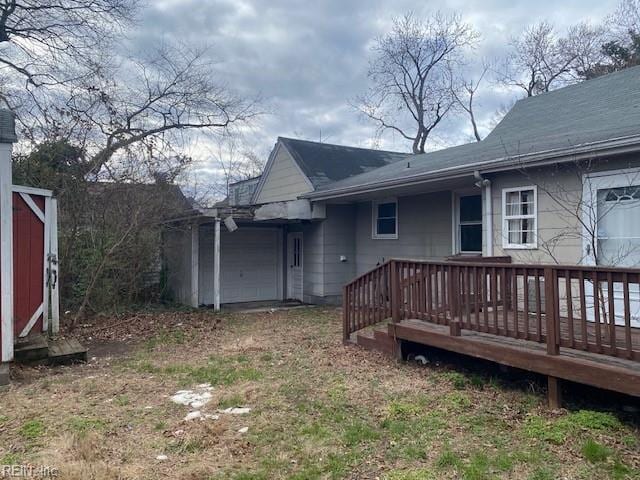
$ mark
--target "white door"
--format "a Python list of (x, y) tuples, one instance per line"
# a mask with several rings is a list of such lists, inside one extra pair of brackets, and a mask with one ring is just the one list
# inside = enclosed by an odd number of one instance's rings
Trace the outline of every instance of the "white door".
[(301, 232), (295, 232), (290, 234), (289, 232), (287, 241), (288, 249), (287, 259), (288, 263), (288, 298), (303, 301), (303, 236)]
[[(624, 170), (626, 171), (606, 172), (585, 177), (585, 212), (583, 216), (587, 231), (584, 248), (586, 263), (593, 265), (624, 267), (640, 267), (640, 170)], [(631, 323), (632, 327), (640, 327), (640, 285), (630, 283), (629, 288)], [(624, 326), (624, 297), (621, 283), (614, 283), (614, 304), (616, 323)], [(602, 292), (603, 299), (601, 309), (606, 310), (608, 303), (606, 285)], [(590, 313), (593, 309), (592, 285), (588, 285), (587, 292), (591, 298)], [(588, 231), (596, 232), (589, 236)]]

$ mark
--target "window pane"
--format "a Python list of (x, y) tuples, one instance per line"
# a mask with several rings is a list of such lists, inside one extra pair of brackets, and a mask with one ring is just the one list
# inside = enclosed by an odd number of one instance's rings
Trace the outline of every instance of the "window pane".
[(460, 225), (460, 233), (461, 251), (466, 252), (482, 252), (482, 225)]
[(382, 204), (378, 204), (378, 218), (388, 218), (395, 217), (396, 215), (396, 204), (394, 203), (386, 203)]
[(390, 219), (377, 219), (377, 234), (382, 235), (392, 235), (396, 233), (395, 223), (395, 218)]
[(460, 222), (477, 221), (482, 221), (482, 197), (479, 195), (475, 195), (473, 196), (468, 196), (460, 197)]

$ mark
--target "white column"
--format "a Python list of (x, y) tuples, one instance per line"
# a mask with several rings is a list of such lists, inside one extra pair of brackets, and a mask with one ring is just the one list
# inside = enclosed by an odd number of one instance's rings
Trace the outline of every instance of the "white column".
[(11, 163), (12, 143), (0, 143), (0, 283), (1, 287), (0, 296), (0, 322), (2, 352), (1, 361), (6, 362), (13, 360), (13, 240), (13, 219), (12, 196), (12, 167)]
[(194, 223), (191, 227), (191, 306), (195, 308), (199, 308), (199, 225)]
[(493, 204), (491, 182), (486, 180), (484, 191), (485, 215), (486, 246), (486, 256), (493, 256), (493, 217), (492, 208)]
[(220, 218), (215, 218), (214, 239), (214, 280), (213, 278), (214, 286), (214, 308), (215, 312), (220, 311), (220, 241), (220, 235), (221, 231), (220, 226)]

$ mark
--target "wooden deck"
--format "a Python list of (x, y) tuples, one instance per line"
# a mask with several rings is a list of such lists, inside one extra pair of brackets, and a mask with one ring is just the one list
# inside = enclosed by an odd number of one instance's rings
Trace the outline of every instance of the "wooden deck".
[(559, 355), (548, 355), (545, 346), (536, 342), (499, 336), (475, 331), (461, 330), (460, 336), (452, 335), (448, 326), (435, 324), (415, 319), (410, 319), (389, 325), (389, 336), (398, 340), (406, 340), (463, 354), (538, 373), (640, 397), (640, 362), (569, 349), (562, 348)]
[(640, 270), (581, 266), (552, 266), (392, 260), (357, 278), (344, 288), (344, 340), (348, 341), (353, 333), (390, 320), (387, 333), (377, 330), (372, 334), (355, 334), (359, 344), (397, 354), (403, 339), (547, 375), (549, 380), (549, 400), (553, 407), (560, 403), (558, 378), (640, 397), (640, 330), (637, 326), (637, 315), (640, 308), (630, 293), (640, 288)]

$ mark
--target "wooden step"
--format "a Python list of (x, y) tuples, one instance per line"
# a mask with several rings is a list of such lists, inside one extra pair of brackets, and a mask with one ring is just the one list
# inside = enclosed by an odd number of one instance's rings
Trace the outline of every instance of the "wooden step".
[(49, 347), (46, 336), (42, 335), (33, 335), (28, 337), (19, 339), (15, 344), (14, 349), (14, 361), (21, 363), (28, 363), (39, 362), (48, 358), (49, 351)]
[(55, 365), (65, 364), (87, 362), (87, 349), (81, 345), (77, 339), (73, 338), (68, 339), (62, 338), (49, 341), (49, 351), (48, 364)]
[(377, 329), (373, 331), (369, 331), (357, 332), (356, 339), (358, 345), (368, 350), (372, 350), (379, 351), (386, 354), (393, 355), (395, 350), (395, 341), (383, 330)]

